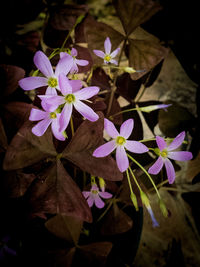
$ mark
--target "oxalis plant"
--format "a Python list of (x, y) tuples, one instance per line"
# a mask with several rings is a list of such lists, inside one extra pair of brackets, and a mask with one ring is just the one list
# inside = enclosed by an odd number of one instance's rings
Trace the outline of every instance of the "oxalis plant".
[[(140, 102), (141, 94), (138, 98), (138, 92), (144, 91), (156, 78), (156, 74), (169, 50), (158, 42), (134, 38), (133, 32), (162, 8), (158, 3), (150, 0), (134, 0), (128, 1), (115, 0), (113, 5), (124, 29), (124, 34), (101, 22), (97, 22), (89, 13), (86, 6), (64, 6), (49, 15), (46, 22), (55, 22), (55, 28), (59, 26), (58, 18), (65, 14), (73, 14), (69, 19), (64, 17), (70, 26), (67, 35), (59, 48), (42, 51), (43, 44), (33, 57), (34, 68), (25, 78), (23, 73), (17, 77), (18, 86), (33, 99), (31, 104), (14, 104), (21, 105), (26, 118), (9, 144), (4, 146), (6, 151), (3, 163), (6, 178), (14, 177), (12, 188), (14, 197), (23, 197), (26, 204), (27, 219), (31, 221), (40, 218), (46, 230), (52, 233), (54, 237), (66, 241), (64, 245), (59, 243), (56, 251), (51, 247), (47, 254), (52, 261), (45, 266), (82, 266), (81, 261), (91, 266), (103, 266), (107, 264), (111, 266), (114, 259), (122, 264), (131, 264), (134, 257), (133, 248), (129, 243), (129, 236), (134, 244), (133, 228), (143, 207), (147, 209), (152, 221), (152, 227), (159, 227), (159, 222), (154, 215), (148, 195), (148, 190), (142, 177), (146, 176), (158, 197), (158, 204), (164, 217), (168, 217), (168, 211), (161, 197), (157, 184), (167, 180), (169, 184), (174, 184), (175, 177), (174, 161), (187, 161), (192, 159), (192, 152), (181, 151), (181, 146), (185, 141), (186, 132), (182, 131), (172, 138), (157, 135), (150, 139), (143, 139), (143, 124), (138, 114), (142, 114), (152, 131), (157, 122), (158, 110), (163, 109), (166, 113), (171, 104), (155, 102)], [(121, 107), (120, 96), (128, 101), (128, 106)], [(126, 65), (122, 64), (122, 57), (127, 58)], [(123, 249), (119, 248), (118, 242), (122, 242)], [(126, 234), (125, 239), (121, 239), (122, 234)]]

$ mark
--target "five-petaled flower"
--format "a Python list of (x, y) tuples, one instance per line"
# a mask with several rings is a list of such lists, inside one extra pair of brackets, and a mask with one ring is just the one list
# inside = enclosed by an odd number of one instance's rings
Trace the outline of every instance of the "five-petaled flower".
[(76, 58), (78, 54), (76, 49), (74, 48), (73, 47), (70, 53), (70, 54), (65, 52), (61, 52), (60, 54), (60, 58), (68, 57), (70, 61), (70, 59), (71, 59), (73, 63), (72, 64), (70, 71), (70, 73), (74, 73), (78, 72), (78, 67), (77, 65), (81, 66), (85, 66), (88, 65), (89, 62), (86, 60), (78, 59)]
[(102, 200), (101, 198), (108, 199), (112, 197), (112, 194), (107, 192), (101, 192), (96, 184), (93, 184), (90, 191), (84, 191), (82, 192), (84, 196), (87, 200), (89, 207), (92, 207), (94, 203), (96, 207), (99, 208), (103, 208), (105, 204)]
[(148, 151), (148, 148), (143, 144), (137, 141), (127, 140), (131, 134), (134, 125), (134, 121), (133, 119), (129, 119), (124, 122), (121, 126), (120, 129), (120, 134), (117, 130), (112, 122), (107, 119), (104, 119), (104, 129), (113, 140), (110, 141), (104, 144), (99, 147), (93, 152), (93, 156), (98, 157), (104, 157), (108, 155), (113, 151), (116, 149), (116, 159), (117, 165), (120, 171), (123, 172), (129, 167), (129, 163), (127, 155), (125, 149), (126, 149), (131, 152), (136, 153), (144, 153)]
[(155, 151), (158, 156), (159, 156), (155, 163), (149, 168), (148, 172), (151, 174), (158, 174), (164, 165), (165, 165), (166, 170), (168, 179), (170, 184), (174, 183), (175, 177), (175, 171), (173, 165), (169, 159), (180, 161), (184, 161), (191, 160), (193, 156), (191, 152), (185, 151), (173, 151), (176, 149), (183, 143), (185, 136), (185, 132), (183, 131), (175, 137), (175, 138), (168, 146), (167, 144), (163, 138), (159, 136), (156, 136), (156, 142), (158, 146), (158, 147)]
[[(59, 84), (62, 95), (53, 95), (55, 96), (47, 95), (39, 95), (38, 97), (42, 99), (42, 101), (49, 109), (53, 111), (56, 110), (59, 106), (63, 109), (62, 110), (59, 121), (60, 126), (59, 131), (62, 132), (66, 129), (69, 123), (71, 117), (73, 106), (82, 116), (91, 121), (95, 121), (98, 120), (99, 116), (88, 106), (81, 101), (82, 100), (86, 100), (97, 94), (99, 91), (99, 87), (94, 86), (81, 89), (82, 85), (82, 83), (78, 83), (77, 80), (76, 83), (70, 83), (69, 79), (63, 74), (60, 74), (58, 80), (59, 80)], [(74, 87), (72, 86), (75, 85)]]
[(112, 63), (116, 65), (118, 64), (116, 60), (114, 60), (114, 56), (115, 58), (116, 56), (119, 52), (120, 48), (115, 49), (111, 54), (111, 42), (109, 37), (107, 37), (104, 43), (105, 53), (103, 51), (99, 50), (93, 50), (94, 53), (99, 57), (103, 58), (105, 64)]
[(66, 139), (61, 131), (59, 131), (60, 126), (59, 123), (60, 116), (61, 114), (56, 111), (56, 110), (52, 112), (51, 110), (47, 110), (45, 105), (42, 102), (41, 104), (42, 106), (45, 111), (40, 110), (38, 109), (32, 108), (29, 118), (30, 121), (39, 121), (32, 129), (33, 134), (37, 135), (38, 136), (42, 136), (45, 132), (51, 123), (51, 126), (52, 132), (56, 139), (63, 141)]
[(34, 56), (34, 63), (36, 66), (41, 72), (45, 77), (36, 76), (23, 78), (19, 82), (20, 87), (24, 90), (32, 90), (43, 86), (47, 86), (46, 94), (49, 95), (56, 95), (56, 89), (60, 91), (58, 80), (58, 75), (62, 73), (66, 75), (68, 74), (73, 64), (73, 60), (72, 58), (64, 57), (60, 59), (56, 67), (54, 72), (50, 61), (46, 55), (41, 51), (37, 51)]

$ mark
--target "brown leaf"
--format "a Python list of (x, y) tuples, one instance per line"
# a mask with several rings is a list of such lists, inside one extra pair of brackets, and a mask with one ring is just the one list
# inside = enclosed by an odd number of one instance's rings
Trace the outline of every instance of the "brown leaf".
[(36, 177), (35, 175), (31, 173), (31, 174), (24, 173), (20, 170), (16, 171), (10, 171), (5, 173), (4, 180), (4, 187), (6, 192), (8, 196), (12, 198), (16, 198), (20, 197), (24, 195), (28, 188)]
[(122, 180), (122, 174), (120, 173), (114, 160), (111, 156), (109, 156), (102, 158), (97, 158), (92, 156), (92, 154), (97, 147), (103, 144), (103, 138), (104, 118), (101, 112), (98, 112), (99, 116), (100, 116), (99, 120), (95, 122), (91, 122), (87, 120), (82, 123), (75, 133), (75, 134), (68, 146), (63, 150), (62, 157), (67, 159), (72, 162), (83, 170), (95, 176), (101, 177), (107, 180), (114, 180), (112, 181)]
[(118, 207), (116, 203), (114, 203), (112, 208), (109, 213), (108, 212), (104, 219), (102, 228), (101, 229), (101, 233), (104, 235), (111, 235), (120, 234), (126, 232), (132, 228), (133, 224), (133, 222), (131, 218), (124, 212), (120, 209)]
[(0, 67), (0, 76), (1, 90), (3, 91), (3, 95), (6, 96), (10, 95), (11, 94), (17, 89), (18, 85), (18, 81), (24, 77), (25, 73), (25, 71), (21, 68), (17, 66), (1, 64)]
[(147, 21), (148, 20), (156, 13), (161, 9), (161, 7), (157, 2), (149, 0), (125, 0), (127, 1), (121, 0), (114, 0), (114, 5), (116, 9), (118, 15), (121, 21), (127, 36), (131, 34), (139, 25)]
[(49, 128), (44, 135), (40, 137), (36, 136), (30, 131), (33, 126), (33, 122), (27, 121), (20, 129), (11, 142), (6, 153), (3, 164), (3, 168), (6, 170), (11, 170), (23, 168), (31, 165), (48, 157), (55, 157), (57, 154), (53, 145), (52, 138), (51, 130)]
[(58, 214), (46, 222), (45, 225), (48, 230), (56, 236), (63, 239), (67, 240), (68, 242), (72, 244), (77, 245), (81, 231), (82, 225), (84, 223), (77, 218), (66, 216), (64, 216), (60, 214)]
[(118, 47), (125, 37), (111, 27), (104, 23), (98, 22), (94, 20), (91, 16), (88, 16), (85, 21), (84, 26), (85, 35), (87, 43), (88, 43), (88, 47), (91, 52), (92, 57), (94, 61), (97, 65), (103, 63), (103, 60), (95, 55), (93, 52), (94, 49), (99, 50), (103, 50), (104, 52), (104, 42), (107, 37), (109, 37), (111, 41), (112, 45), (112, 51)]
[(130, 66), (134, 68), (136, 70), (144, 70), (144, 72), (131, 74), (132, 79), (137, 80), (149, 71), (159, 63), (165, 58), (168, 52), (168, 49), (162, 46), (158, 43), (146, 40), (137, 40), (129, 39), (129, 62)]
[[(104, 266), (107, 257), (110, 252), (112, 247), (112, 243), (108, 242), (100, 242), (96, 243), (92, 243), (88, 245), (80, 246), (77, 250), (79, 258), (79, 264), (81, 259), (84, 263), (86, 262), (88, 266), (95, 266), (97, 267)], [(78, 266), (77, 264), (76, 266)]]
[[(77, 218), (84, 221), (92, 222), (92, 218), (91, 211), (82, 193), (79, 188), (66, 171), (61, 162), (59, 160), (54, 164), (47, 170), (45, 172), (42, 179), (37, 181), (34, 185), (29, 192), (30, 196), (29, 200), (32, 209), (31, 210), (32, 216), (36, 215), (44, 218), (46, 213), (64, 215)], [(73, 238), (77, 239), (77, 234), (74, 234)]]
[(100, 90), (109, 90), (111, 89), (110, 80), (109, 76), (108, 76), (102, 68), (99, 67), (97, 68), (93, 71), (93, 73), (91, 81), (91, 85), (100, 87)]
[(7, 143), (7, 138), (4, 128), (1, 118), (0, 119), (0, 152), (4, 152), (7, 148), (8, 144)]
[(84, 66), (78, 66), (78, 71), (79, 73), (86, 72), (90, 70), (93, 64), (93, 61), (89, 51), (87, 48), (76, 45), (75, 44), (74, 48), (77, 49), (78, 54), (77, 59), (87, 60), (89, 62), (88, 65)]

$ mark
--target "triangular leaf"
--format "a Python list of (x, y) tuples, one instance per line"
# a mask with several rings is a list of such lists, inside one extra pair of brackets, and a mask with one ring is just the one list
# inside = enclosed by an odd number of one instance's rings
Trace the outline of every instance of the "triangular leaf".
[(111, 156), (109, 156), (102, 158), (97, 158), (92, 156), (92, 154), (97, 147), (103, 144), (103, 137), (104, 119), (103, 114), (99, 112), (100, 117), (98, 121), (94, 122), (91, 122), (87, 120), (82, 123), (75, 133), (75, 134), (68, 146), (63, 150), (62, 157), (67, 159), (72, 162), (83, 170), (95, 176), (103, 177), (104, 179), (116, 181), (122, 179), (122, 174), (120, 173), (114, 160)]
[(90, 209), (82, 193), (79, 188), (66, 171), (59, 159), (58, 161), (49, 168), (44, 174), (42, 178), (35, 183), (32, 187), (29, 192), (30, 195), (29, 200), (32, 207), (31, 211), (32, 215), (35, 215), (43, 217), (48, 213), (53, 214), (58, 214), (78, 218), (84, 221), (90, 222), (92, 221), (92, 217)]
[(139, 25), (143, 23), (149, 19), (156, 13), (161, 9), (161, 7), (157, 2), (149, 0), (114, 0), (114, 5), (116, 9), (118, 15), (121, 21), (125, 31), (127, 35), (130, 35)]
[(112, 208), (109, 213), (105, 216), (103, 223), (103, 225), (101, 229), (101, 233), (104, 235), (111, 235), (120, 234), (126, 232), (132, 228), (133, 224), (133, 222), (129, 216), (124, 212), (120, 209), (118, 207), (116, 203), (115, 202)]
[(56, 236), (63, 239), (67, 240), (70, 243), (76, 245), (78, 242), (81, 231), (82, 225), (84, 223), (77, 218), (66, 216), (64, 216), (59, 214), (50, 219), (45, 223), (46, 228), (52, 233)]
[(36, 136), (30, 131), (33, 126), (33, 122), (27, 121), (20, 129), (18, 133), (15, 135), (10, 144), (6, 153), (3, 164), (3, 168), (6, 170), (11, 170), (18, 169), (29, 166), (48, 157), (56, 156), (57, 154), (54, 147), (52, 140), (52, 134), (49, 128), (44, 135), (40, 137)]
[(144, 72), (138, 72), (131, 74), (132, 79), (136, 80), (143, 76), (146, 73), (151, 70), (159, 63), (165, 58), (168, 52), (168, 49), (155, 42), (144, 40), (137, 40), (129, 39), (129, 62), (130, 66), (134, 68), (136, 70), (144, 70)]

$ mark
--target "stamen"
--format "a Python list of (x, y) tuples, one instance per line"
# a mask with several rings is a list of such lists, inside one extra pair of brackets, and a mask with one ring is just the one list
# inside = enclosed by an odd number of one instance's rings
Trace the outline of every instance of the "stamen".
[(57, 116), (55, 112), (51, 112), (50, 114), (50, 118), (53, 119), (55, 119)]
[(55, 88), (58, 84), (57, 78), (50, 77), (48, 80), (48, 86), (52, 88)]
[(126, 141), (126, 139), (124, 137), (120, 136), (119, 135), (116, 139), (116, 143), (119, 145), (123, 145)]
[(108, 62), (111, 60), (111, 56), (109, 55), (105, 55), (104, 60)]
[(65, 98), (66, 102), (71, 103), (75, 101), (75, 96), (72, 94), (68, 94), (68, 96), (67, 94)]

